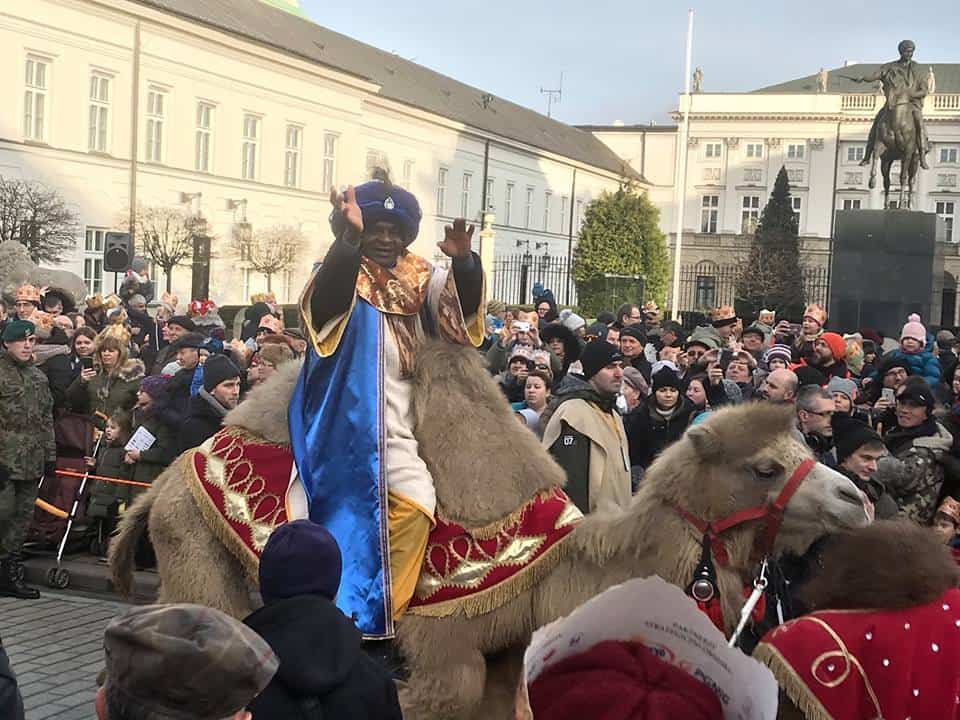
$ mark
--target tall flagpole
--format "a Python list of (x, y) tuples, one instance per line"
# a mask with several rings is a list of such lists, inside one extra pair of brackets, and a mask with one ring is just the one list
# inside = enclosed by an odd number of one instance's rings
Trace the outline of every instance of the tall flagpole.
[(692, 97), (690, 91), (692, 51), (692, 39), (694, 12), (691, 8), (688, 12), (684, 83), (683, 109), (678, 151), (677, 177), (676, 224), (671, 305), (671, 318), (676, 321), (680, 321), (679, 300), (681, 257), (685, 199), (686, 193), (687, 158), (689, 130), (689, 114)]

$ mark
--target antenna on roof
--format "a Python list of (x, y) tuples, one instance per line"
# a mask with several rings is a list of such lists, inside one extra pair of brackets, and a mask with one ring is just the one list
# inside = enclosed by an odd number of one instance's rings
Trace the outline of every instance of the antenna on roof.
[(541, 94), (547, 95), (547, 117), (552, 117), (552, 106), (554, 102), (560, 103), (562, 99), (562, 90), (563, 74), (561, 71), (559, 87), (556, 89), (547, 89), (541, 86), (540, 89)]

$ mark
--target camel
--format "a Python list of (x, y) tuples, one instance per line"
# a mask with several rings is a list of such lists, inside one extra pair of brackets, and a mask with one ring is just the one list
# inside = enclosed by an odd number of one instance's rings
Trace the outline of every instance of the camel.
[[(398, 686), (405, 716), (414, 719), (493, 717), (491, 697), (510, 698), (516, 683), (517, 656), (535, 629), (562, 616), (601, 591), (628, 579), (656, 574), (684, 588), (690, 581), (701, 553), (702, 534), (676, 512), (677, 503), (692, 515), (710, 521), (774, 500), (794, 470), (812, 455), (792, 431), (792, 412), (772, 404), (755, 403), (724, 410), (690, 430), (652, 465), (628, 509), (589, 515), (566, 537), (559, 561), (536, 582), (496, 609), (472, 617), (460, 612), (442, 618), (406, 614), (397, 624), (397, 642), (408, 663), (409, 681)], [(480, 528), (502, 519), (542, 491), (563, 484), (564, 474), (530, 433), (524, 433), (485, 368), (481, 357), (470, 349), (430, 342), (418, 354), (414, 384), (417, 439), (437, 486), (438, 515), (468, 528)], [(213, 606), (239, 618), (252, 611), (249, 593), (256, 572), (231, 553), (205, 523), (181, 475), (190, 471), (184, 454), (127, 511), (109, 552), (117, 588), (129, 593), (136, 543), (148, 525), (157, 556), (161, 602), (192, 602)], [(816, 463), (788, 504), (773, 550), (803, 553), (820, 535), (863, 526), (867, 520), (858, 490), (846, 477)], [(290, 363), (225, 419), (270, 443), (288, 443), (286, 409), (298, 369)], [(717, 568), (718, 591), (728, 634), (735, 625), (756, 562), (750, 557), (764, 521), (755, 519), (720, 534), (730, 562)], [(487, 657), (496, 655), (504, 661), (488, 668)], [(494, 688), (492, 674), (509, 685)]]

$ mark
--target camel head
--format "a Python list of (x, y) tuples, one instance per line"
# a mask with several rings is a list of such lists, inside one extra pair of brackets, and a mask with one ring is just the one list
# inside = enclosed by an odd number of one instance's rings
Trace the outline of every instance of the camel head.
[[(650, 469), (639, 494), (652, 492), (662, 504), (681, 506), (694, 516), (709, 522), (718, 522), (739, 511), (771, 504), (777, 499), (796, 469), (813, 455), (794, 429), (795, 419), (793, 409), (768, 403), (755, 402), (720, 411), (702, 423), (689, 429), (682, 439), (666, 451)], [(858, 528), (868, 523), (860, 492), (848, 478), (818, 462), (813, 466), (788, 502), (773, 548), (774, 554), (787, 550), (803, 554), (817, 538), (827, 534)], [(766, 522), (756, 520), (727, 530), (732, 554), (739, 549), (739, 560), (744, 563)]]

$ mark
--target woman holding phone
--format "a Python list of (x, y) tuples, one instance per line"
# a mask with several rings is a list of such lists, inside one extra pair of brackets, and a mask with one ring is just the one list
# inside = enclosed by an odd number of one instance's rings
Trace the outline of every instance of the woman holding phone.
[(136, 403), (140, 380), (144, 377), (144, 367), (141, 361), (128, 359), (126, 347), (116, 336), (101, 334), (96, 338), (92, 359), (80, 357), (80, 372), (67, 389), (67, 403), (73, 411), (90, 415), (95, 425), (102, 430), (107, 419), (118, 410), (130, 411)]
[(81, 327), (76, 329), (68, 345), (69, 351), (65, 354), (50, 357), (40, 366), (47, 376), (53, 397), (55, 411), (66, 408), (67, 404), (67, 391), (74, 380), (78, 378), (84, 366), (93, 369), (93, 357), (96, 339), (96, 334), (90, 327)]

